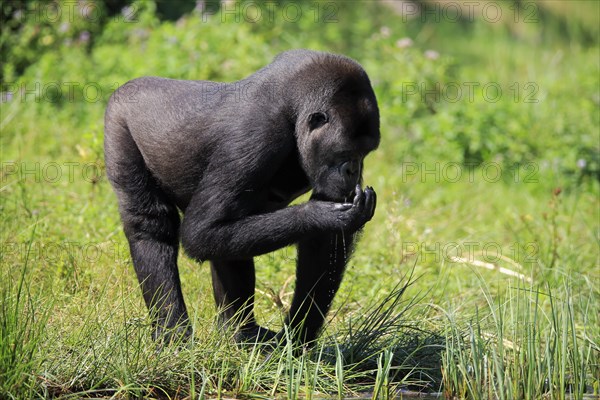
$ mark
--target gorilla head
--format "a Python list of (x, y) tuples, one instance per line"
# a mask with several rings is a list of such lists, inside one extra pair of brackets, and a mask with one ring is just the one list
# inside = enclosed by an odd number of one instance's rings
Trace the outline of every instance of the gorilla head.
[[(362, 183), (363, 159), (368, 153), (377, 148), (380, 140), (379, 123), (379, 113), (376, 98), (367, 75), (359, 64), (346, 57), (322, 53), (312, 53), (312, 57), (302, 57), (294, 76), (289, 83), (296, 120), (295, 129), (299, 154), (302, 166), (309, 179), (316, 198), (333, 201), (345, 201), (354, 195), (355, 186)], [(281, 54), (274, 63), (282, 61), (289, 63), (291, 58), (305, 55), (302, 49)]]

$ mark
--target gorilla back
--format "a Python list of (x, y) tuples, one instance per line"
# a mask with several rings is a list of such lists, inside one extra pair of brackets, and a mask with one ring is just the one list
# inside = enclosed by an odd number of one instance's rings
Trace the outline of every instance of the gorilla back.
[[(286, 322), (298, 343), (306, 343), (315, 339), (341, 281), (344, 269), (353, 246), (353, 237), (374, 214), (377, 196), (371, 187), (361, 188), (364, 157), (379, 145), (379, 114), (376, 99), (367, 75), (360, 65), (347, 57), (306, 50), (293, 50), (278, 55), (272, 63), (245, 79), (231, 83), (174, 80), (154, 77), (137, 78), (122, 86), (111, 97), (105, 115), (105, 154), (107, 175), (118, 197), (119, 207), (135, 270), (154, 323), (154, 337), (164, 339), (191, 334), (178, 274), (177, 257), (180, 240), (187, 254), (201, 262), (210, 259), (214, 294), (222, 324), (236, 326), (236, 340), (269, 340), (276, 334), (257, 325), (252, 311), (255, 282), (253, 257), (295, 243), (298, 247), (295, 292)], [(309, 201), (301, 205), (287, 206), (293, 199), (310, 190), (312, 194)]]

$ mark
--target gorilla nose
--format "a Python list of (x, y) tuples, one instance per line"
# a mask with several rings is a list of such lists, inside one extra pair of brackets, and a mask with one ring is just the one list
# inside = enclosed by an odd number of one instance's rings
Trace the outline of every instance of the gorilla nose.
[(348, 162), (344, 162), (341, 166), (341, 172), (344, 177), (353, 179), (357, 177), (360, 171), (360, 165), (358, 161), (346, 161)]

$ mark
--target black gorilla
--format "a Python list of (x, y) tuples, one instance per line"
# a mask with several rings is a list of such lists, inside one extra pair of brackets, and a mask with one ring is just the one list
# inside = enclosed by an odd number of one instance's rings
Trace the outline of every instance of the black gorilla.
[[(148, 77), (132, 80), (117, 90), (110, 99), (105, 116), (105, 154), (107, 175), (118, 197), (120, 211), (134, 266), (155, 325), (154, 337), (190, 334), (187, 312), (181, 290), (177, 264), (179, 241), (189, 256), (199, 261), (210, 260), (215, 300), (221, 311), (220, 320), (225, 325), (235, 323), (237, 340), (270, 340), (276, 334), (256, 325), (253, 312), (255, 274), (253, 257), (295, 243), (298, 247), (296, 287), (287, 323), (297, 343), (305, 343), (315, 339), (340, 283), (352, 247), (353, 235), (374, 215), (376, 195), (372, 188), (361, 189), (363, 158), (377, 147), (380, 139), (378, 105), (367, 75), (358, 63), (344, 56), (305, 50), (293, 50), (281, 54), (269, 65), (243, 80), (228, 84), (203, 81), (187, 81)], [(291, 200), (312, 189), (312, 195), (308, 203), (287, 207)], [(179, 210), (184, 214), (181, 226)]]

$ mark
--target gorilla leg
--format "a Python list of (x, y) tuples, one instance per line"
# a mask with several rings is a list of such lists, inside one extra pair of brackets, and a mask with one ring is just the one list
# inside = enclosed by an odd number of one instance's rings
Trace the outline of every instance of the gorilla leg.
[(142, 289), (145, 302), (150, 311), (154, 326), (153, 339), (159, 338), (170, 340), (173, 328), (177, 328), (177, 335), (191, 335), (191, 328), (187, 325), (188, 317), (181, 290), (177, 264), (180, 218), (176, 208), (160, 188), (154, 178), (147, 169), (142, 156), (126, 128), (111, 123), (106, 125), (111, 134), (105, 136), (106, 161), (107, 175), (117, 194), (120, 212), (124, 227), (124, 231), (129, 243), (133, 264)]
[(191, 329), (188, 325), (188, 317), (182, 293), (177, 264), (178, 246), (177, 234), (179, 222), (178, 212), (174, 208), (170, 213), (161, 215), (123, 214), (125, 232), (129, 242), (133, 263), (143, 294), (145, 302), (150, 312), (154, 327), (153, 339), (161, 338), (170, 341), (173, 333), (177, 336), (187, 336), (191, 335)]
[(256, 323), (254, 316), (255, 270), (253, 259), (244, 260), (211, 260), (211, 267), (214, 299), (220, 312), (219, 319), (221, 325), (225, 327), (232, 324), (239, 327), (235, 337), (237, 342), (253, 342), (257, 339), (265, 341), (274, 337), (275, 333), (260, 327)]
[(298, 255), (296, 277), (296, 287), (288, 319), (288, 325), (293, 336), (297, 343), (309, 343), (317, 337), (335, 295), (340, 285), (347, 261), (351, 254), (353, 242), (353, 235), (349, 234), (339, 233), (313, 236), (300, 241), (298, 245)]

